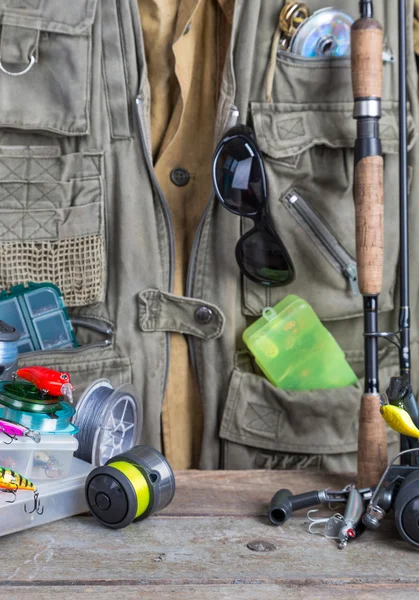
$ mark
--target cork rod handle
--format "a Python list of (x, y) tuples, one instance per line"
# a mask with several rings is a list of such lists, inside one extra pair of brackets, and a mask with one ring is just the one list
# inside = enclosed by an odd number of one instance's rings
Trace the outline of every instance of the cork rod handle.
[(377, 483), (386, 467), (387, 459), (387, 444), (385, 423), (380, 413), (377, 333), (378, 297), (382, 289), (384, 254), (384, 200), (383, 161), (379, 130), (379, 122), (381, 115), (381, 104), (383, 73), (382, 51), (383, 47), (383, 30), (381, 24), (372, 18), (372, 3), (361, 2), (361, 17), (353, 24), (351, 32), (352, 80), (354, 98), (354, 116), (357, 120), (357, 136), (355, 146), (354, 194), (356, 221), (356, 240), (359, 286), (364, 299), (365, 351), (365, 393), (361, 400), (359, 423), (358, 454), (358, 478), (360, 486), (371, 486)]
[(386, 429), (386, 424), (380, 413), (380, 398), (379, 394), (364, 394), (361, 400), (359, 423), (358, 446), (358, 487), (365, 487), (375, 486), (378, 482), (386, 468), (388, 459)]
[(354, 184), (354, 193), (356, 216), (357, 259), (360, 290), (363, 295), (378, 295), (382, 289), (383, 269), (383, 193), (383, 161), (379, 136), (379, 113), (370, 112), (371, 106), (378, 107), (382, 94), (383, 68), (382, 52), (383, 48), (383, 29), (379, 22), (371, 18), (360, 18), (352, 25), (351, 38), (352, 81), (355, 104), (364, 108), (358, 116), (358, 129), (355, 150), (356, 154)]
[(358, 274), (360, 291), (364, 295), (378, 295), (382, 289), (384, 254), (384, 221), (383, 170), (383, 158), (379, 156), (370, 156), (362, 159), (356, 166), (355, 171), (354, 189), (355, 201)]
[(352, 25), (351, 32), (351, 53), (352, 83), (354, 99), (367, 98), (381, 98), (382, 94), (383, 68), (382, 51), (383, 53), (383, 29), (381, 23), (374, 19), (368, 19), (360, 18)]

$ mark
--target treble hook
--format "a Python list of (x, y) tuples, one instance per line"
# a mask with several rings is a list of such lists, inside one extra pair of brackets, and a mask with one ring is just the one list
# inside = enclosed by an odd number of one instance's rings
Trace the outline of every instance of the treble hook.
[[(307, 517), (310, 522), (308, 529), (309, 533), (321, 536), (327, 539), (336, 539), (336, 535), (330, 535), (327, 533), (328, 527), (332, 524), (334, 525), (341, 522), (343, 523), (343, 517), (340, 513), (336, 513), (331, 517), (327, 517), (323, 518), (315, 519), (311, 517), (311, 513), (315, 513), (318, 512), (318, 509), (314, 509), (307, 512)], [(313, 530), (317, 525), (324, 525), (324, 530), (322, 534)]]
[(45, 469), (45, 473), (46, 477), (51, 478), (55, 478), (59, 476), (61, 472), (57, 461), (53, 459), (50, 459), (46, 464)]
[(307, 517), (310, 522), (308, 529), (309, 533), (313, 534), (314, 535), (323, 535), (323, 534), (313, 531), (313, 528), (317, 525), (322, 524), (326, 524), (328, 521), (330, 517), (321, 518), (317, 518), (317, 519), (311, 517), (312, 512), (313, 513), (318, 513), (320, 509), (313, 509), (309, 511), (308, 510)]
[(0, 432), (7, 436), (10, 440), (9, 442), (4, 441), (2, 442), (6, 445), (9, 445), (14, 442), (13, 441), (17, 440), (17, 438), (15, 435), (11, 435), (4, 430), (5, 429), (0, 429)]
[(10, 493), (13, 494), (13, 500), (9, 501), (6, 501), (6, 503), (14, 503), (16, 499), (16, 493), (18, 489), (18, 485), (16, 484), (15, 483), (16, 487), (15, 490), (1, 490), (6, 493)]
[(31, 514), (35, 512), (39, 515), (42, 515), (44, 511), (44, 507), (40, 505), (39, 494), (38, 492), (34, 492), (34, 506), (32, 510), (30, 511), (27, 510), (26, 504), (25, 503), (24, 509), (27, 514)]

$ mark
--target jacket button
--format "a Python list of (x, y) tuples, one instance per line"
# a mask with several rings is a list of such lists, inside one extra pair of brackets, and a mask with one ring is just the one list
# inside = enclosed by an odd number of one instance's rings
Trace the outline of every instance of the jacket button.
[(205, 306), (200, 306), (195, 312), (195, 318), (197, 322), (204, 325), (208, 324), (212, 321), (213, 317), (213, 311), (209, 308)]
[(170, 178), (172, 182), (176, 185), (180, 187), (187, 185), (190, 179), (190, 175), (189, 174), (185, 169), (181, 168), (174, 168), (170, 174)]

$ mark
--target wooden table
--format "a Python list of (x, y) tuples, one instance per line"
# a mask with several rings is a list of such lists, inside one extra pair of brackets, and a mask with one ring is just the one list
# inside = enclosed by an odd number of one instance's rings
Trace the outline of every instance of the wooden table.
[[(177, 472), (177, 493), (172, 505), (158, 516), (117, 531), (104, 528), (88, 514), (1, 538), (0, 591), (4, 598), (67, 600), (80, 598), (134, 600), (238, 599), (243, 600), (301, 600), (388, 599), (407, 600), (419, 598), (419, 553), (400, 540), (390, 517), (379, 532), (367, 532), (345, 550), (339, 552), (334, 541), (307, 534), (303, 517), (294, 517), (281, 528), (272, 527), (267, 520), (267, 507), (272, 494), (283, 486), (296, 493), (328, 487), (340, 488), (352, 481), (350, 477), (298, 472)], [(263, 553), (248, 548), (256, 540), (273, 549)]]

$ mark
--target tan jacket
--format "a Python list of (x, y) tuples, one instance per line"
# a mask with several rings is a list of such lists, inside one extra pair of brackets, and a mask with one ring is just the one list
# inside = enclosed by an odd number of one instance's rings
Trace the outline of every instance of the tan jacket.
[[(193, 239), (211, 191), (211, 162), (219, 89), (229, 38), (235, 0), (138, 0), (143, 30), (151, 91), (151, 127), (153, 155), (156, 174), (171, 210), (174, 228), (176, 258), (174, 292), (180, 295), (185, 295), (186, 273)], [(198, 465), (202, 430), (202, 409), (194, 374), (190, 364), (186, 339), (180, 334), (171, 334), (171, 365), (162, 416), (163, 445), (166, 456), (175, 468), (189, 468)], [(184, 185), (175, 184), (171, 177), (172, 170), (180, 168), (187, 171)]]

